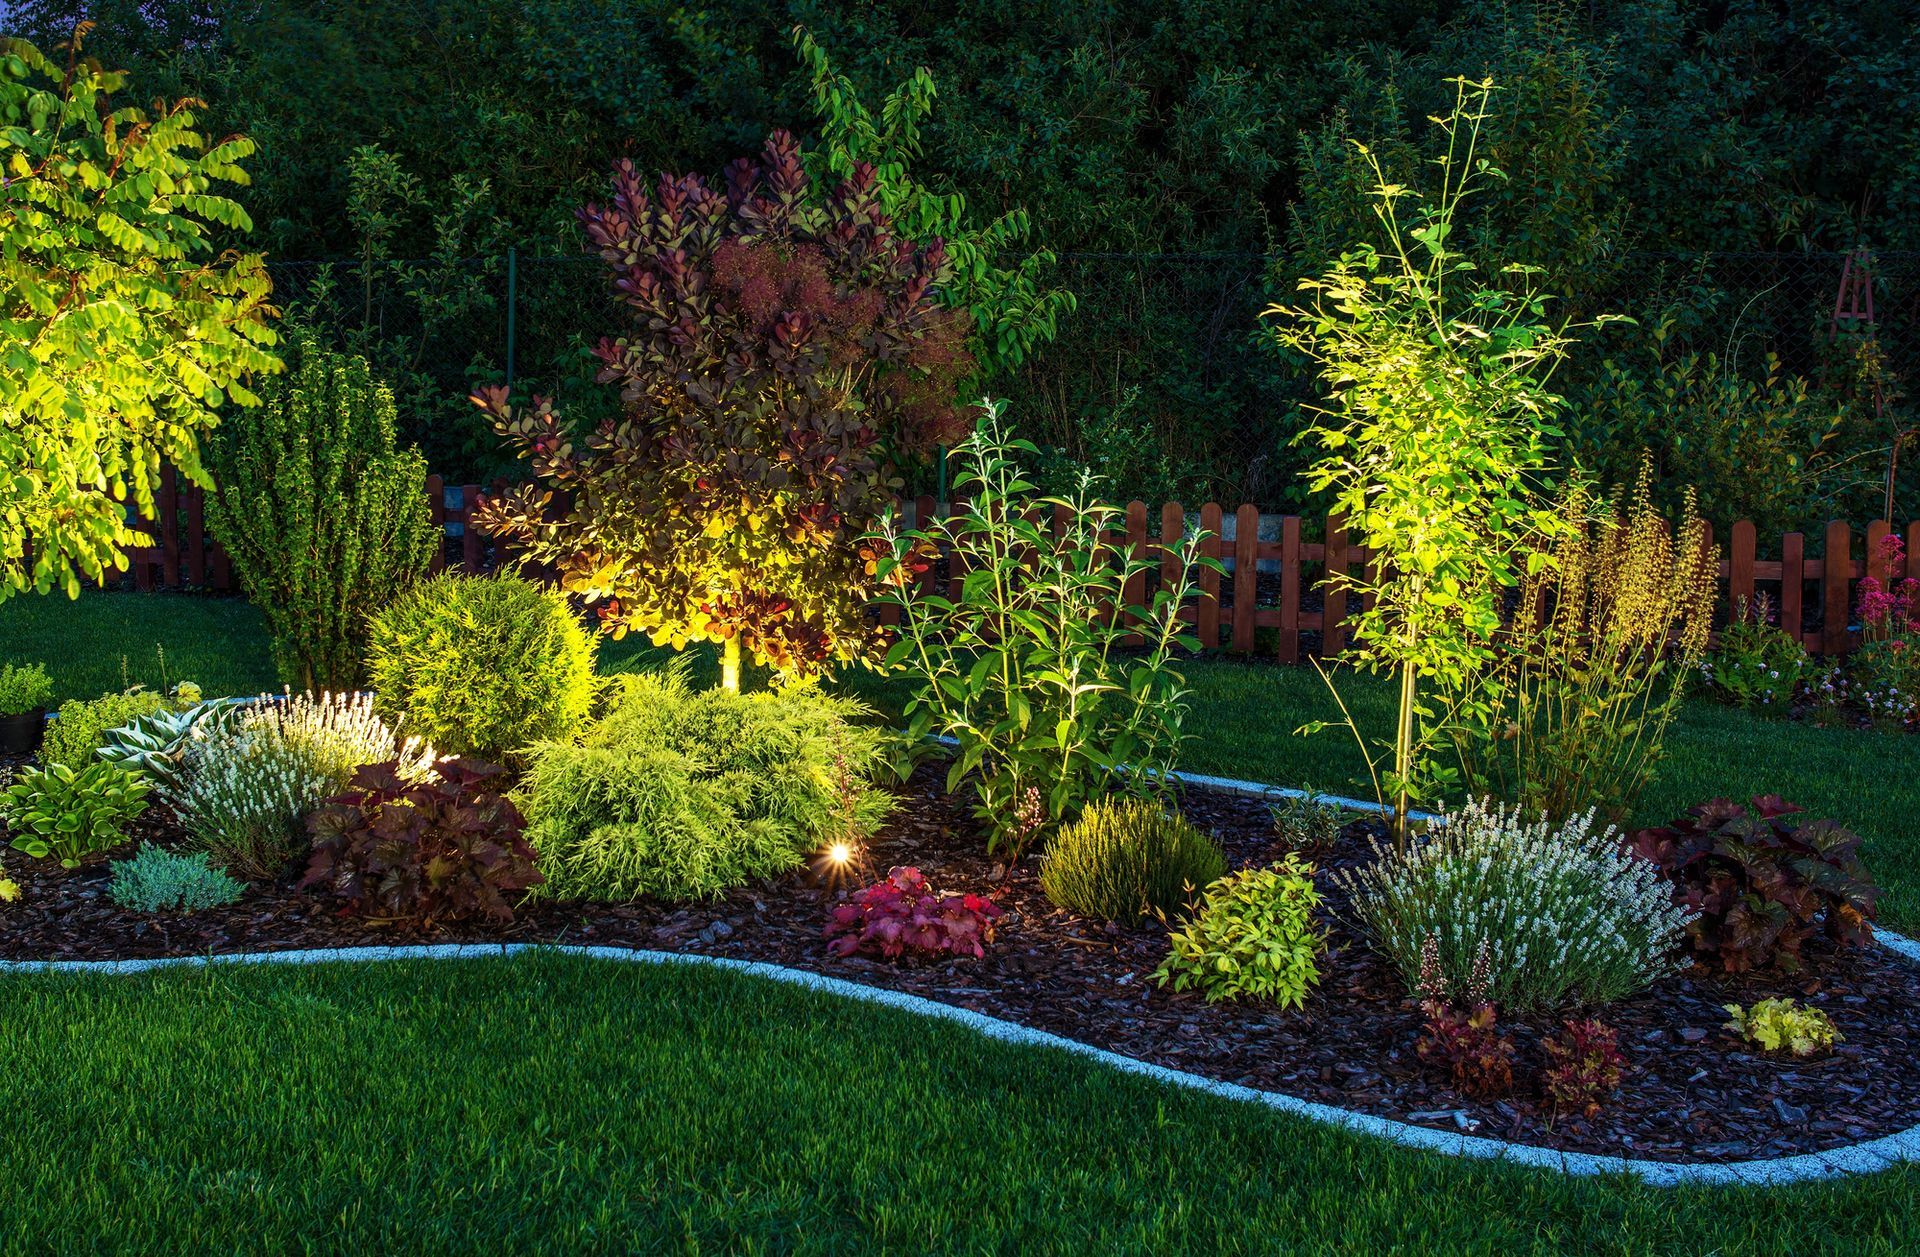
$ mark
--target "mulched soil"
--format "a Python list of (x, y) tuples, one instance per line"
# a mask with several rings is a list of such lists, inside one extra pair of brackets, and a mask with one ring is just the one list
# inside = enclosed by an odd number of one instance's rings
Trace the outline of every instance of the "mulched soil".
[[(233, 907), (174, 917), (137, 918), (112, 904), (104, 862), (69, 871), (9, 852), (4, 866), (25, 890), (20, 902), (0, 906), (0, 957), (98, 959), (420, 942), (511, 941), (634, 946), (761, 960), (912, 993), (1037, 1027), (1147, 1061), (1397, 1120), (1565, 1149), (1667, 1160), (1734, 1160), (1819, 1151), (1886, 1134), (1920, 1123), (1920, 988), (1912, 968), (1884, 949), (1841, 951), (1817, 943), (1804, 974), (1727, 977), (1697, 969), (1599, 1013), (1619, 1033), (1630, 1067), (1621, 1093), (1598, 1118), (1556, 1117), (1537, 1101), (1542, 1036), (1559, 1030), (1555, 1017), (1502, 1019), (1518, 1046), (1516, 1095), (1500, 1102), (1464, 1098), (1414, 1052), (1423, 1020), (1394, 973), (1330, 912), (1331, 949), (1305, 1009), (1284, 1012), (1263, 1004), (1208, 1005), (1196, 994), (1164, 991), (1148, 979), (1167, 951), (1163, 926), (1127, 930), (1080, 920), (1054, 907), (1040, 891), (1032, 858), (1008, 868), (990, 857), (963, 801), (943, 795), (936, 776), (924, 770), (901, 793), (894, 821), (867, 847), (862, 882), (897, 864), (916, 864), (941, 891), (991, 890), (1006, 913), (986, 958), (914, 964), (830, 957), (820, 935), (829, 907), (850, 890), (808, 870), (740, 889), (710, 904), (529, 903), (507, 927), (465, 924), (420, 931), (342, 919), (325, 902), (282, 885), (254, 887)], [(1723, 1004), (1788, 994), (1826, 1009), (1846, 1037), (1830, 1056), (1808, 1062), (1762, 1056), (1723, 1030)], [(1218, 835), (1237, 866), (1283, 856), (1261, 802), (1227, 794), (1193, 790), (1185, 803), (1189, 816)], [(1357, 825), (1318, 858), (1323, 869), (1366, 860), (1366, 837)], [(135, 836), (177, 846), (183, 837), (158, 806), (139, 821)]]

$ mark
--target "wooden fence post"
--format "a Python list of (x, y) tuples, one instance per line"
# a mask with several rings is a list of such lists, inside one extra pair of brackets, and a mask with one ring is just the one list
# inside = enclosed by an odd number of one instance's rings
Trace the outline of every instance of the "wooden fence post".
[(1780, 628), (1791, 634), (1796, 644), (1807, 645), (1802, 607), (1805, 577), (1804, 560), (1804, 534), (1790, 531), (1782, 537)]
[[(1133, 500), (1126, 507), (1127, 556), (1134, 561), (1144, 561), (1146, 557), (1147, 529), (1147, 506), (1143, 501)], [(1142, 621), (1146, 594), (1146, 573), (1143, 568), (1127, 578), (1123, 584), (1121, 624), (1138, 624)], [(1123, 645), (1138, 646), (1145, 640), (1139, 632), (1130, 632), (1122, 639)]]
[(1280, 599), (1280, 632), (1277, 658), (1282, 662), (1291, 664), (1299, 661), (1300, 576), (1301, 559), (1300, 517), (1288, 514), (1281, 520)]
[(446, 533), (447, 512), (446, 514), (444, 482), (439, 474), (431, 474), (427, 477), (425, 490), (428, 500), (429, 516), (435, 538), (434, 550), (430, 560), (430, 571), (437, 573), (445, 568), (447, 538)]
[[(1182, 576), (1179, 560), (1180, 548), (1185, 536), (1185, 510), (1178, 502), (1169, 502), (1162, 505), (1159, 544), (1160, 557), (1158, 581), (1155, 597), (1162, 590), (1170, 594)], [(1184, 607), (1173, 607), (1168, 614), (1176, 616), (1185, 616)]]
[(1756, 529), (1752, 521), (1742, 520), (1733, 525), (1730, 538), (1728, 590), (1729, 619), (1734, 622), (1751, 614), (1755, 588)]
[(1822, 653), (1837, 657), (1845, 652), (1849, 643), (1851, 551), (1851, 533), (1848, 525), (1841, 521), (1832, 521), (1826, 526), (1823, 555), (1823, 614)]
[(1344, 616), (1347, 593), (1345, 586), (1338, 578), (1346, 573), (1348, 565), (1347, 552), (1347, 535), (1343, 516), (1331, 513), (1327, 518), (1325, 551), (1324, 602), (1322, 629), (1321, 658), (1331, 659), (1341, 653), (1345, 646)]
[[(1199, 580), (1200, 597), (1196, 607), (1196, 629), (1202, 649), (1214, 649), (1219, 645), (1220, 573), (1213, 565), (1202, 568)], [(1201, 508), (1200, 525), (1206, 536), (1202, 544), (1202, 551), (1206, 557), (1218, 562), (1223, 554), (1222, 532), (1223, 528), (1222, 508), (1217, 503), (1207, 502)]]
[(1231, 647), (1234, 653), (1245, 654), (1253, 651), (1255, 634), (1255, 609), (1257, 598), (1258, 509), (1250, 504), (1242, 504), (1236, 512), (1236, 535), (1234, 547), (1234, 594)]

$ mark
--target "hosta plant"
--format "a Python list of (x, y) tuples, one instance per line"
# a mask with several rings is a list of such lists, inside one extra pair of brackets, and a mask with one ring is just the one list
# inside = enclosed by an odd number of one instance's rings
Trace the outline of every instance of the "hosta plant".
[(1759, 1001), (1746, 1010), (1736, 1003), (1723, 1006), (1731, 1018), (1723, 1027), (1765, 1051), (1774, 1052), (1784, 1051), (1796, 1057), (1813, 1057), (1829, 1050), (1844, 1039), (1825, 1012), (1816, 1008), (1800, 1005), (1790, 998), (1770, 998)]
[(114, 862), (109, 894), (120, 907), (139, 913), (190, 912), (236, 903), (244, 891), (244, 885), (211, 865), (203, 853), (174, 853), (144, 842), (133, 858)]
[(1170, 935), (1171, 952), (1152, 976), (1179, 991), (1195, 987), (1211, 1002), (1240, 998), (1270, 999), (1282, 1008), (1302, 1006), (1310, 987), (1319, 981), (1317, 958), (1325, 946), (1325, 934), (1313, 917), (1321, 899), (1313, 884), (1314, 868), (1291, 854), (1273, 867), (1244, 869), (1214, 882), (1195, 908), (1184, 927)]
[(1134, 926), (1151, 914), (1163, 917), (1179, 914), (1228, 868), (1226, 858), (1217, 843), (1177, 813), (1152, 800), (1120, 799), (1097, 803), (1049, 839), (1040, 872), (1040, 886), (1055, 904), (1080, 915)]
[(64, 867), (76, 867), (87, 857), (113, 847), (125, 840), (124, 826), (145, 810), (150, 784), (137, 774), (113, 764), (92, 763), (77, 771), (62, 763), (24, 770), (0, 795), (0, 818), (6, 821), (14, 848), (34, 858), (56, 857)]
[[(874, 579), (857, 543), (900, 487), (889, 460), (953, 440), (966, 429), (954, 393), (971, 371), (966, 317), (935, 299), (950, 267), (939, 241), (918, 247), (896, 230), (870, 167), (858, 162), (837, 186), (813, 186), (792, 135), (776, 132), (756, 160), (735, 161), (720, 187), (694, 174), (650, 184), (628, 160), (617, 163), (611, 204), (587, 206), (580, 215), (588, 240), (608, 266), (627, 325), (596, 347), (601, 382), (618, 387), (624, 414), (580, 438), (543, 398), (515, 411), (501, 387), (475, 397), (541, 480), (488, 502), (481, 526), (525, 544), (528, 555), (554, 564), (563, 588), (593, 601), (613, 635), (642, 631), (657, 644), (720, 643), (727, 688), (736, 688), (743, 653), (784, 671), (807, 673), (877, 651), (881, 638), (865, 610)], [(550, 513), (557, 492), (571, 505)]]
[(225, 698), (197, 702), (183, 710), (165, 706), (108, 732), (97, 752), (99, 759), (139, 771), (157, 786), (163, 796), (177, 796), (184, 786), (184, 767), (189, 745), (194, 740), (233, 732), (245, 711), (243, 699)]
[(976, 894), (944, 895), (933, 890), (917, 867), (893, 867), (886, 879), (856, 893), (850, 900), (831, 909), (824, 932), (829, 952), (842, 957), (864, 952), (891, 960), (906, 955), (983, 957), (986, 945), (992, 942), (1001, 909), (989, 899)]
[(1638, 991), (1675, 969), (1686, 917), (1654, 863), (1623, 850), (1614, 830), (1596, 830), (1591, 812), (1560, 825), (1476, 800), (1444, 816), (1403, 853), (1376, 846), (1373, 862), (1335, 877), (1348, 893), (1359, 928), (1397, 965), (1410, 990), (1416, 988), (1432, 946), (1450, 988), (1468, 987), (1483, 950), (1489, 957), (1490, 1000), (1512, 1011), (1529, 1011), (1568, 1003), (1603, 1003)]
[[(955, 451), (956, 491), (968, 499), (944, 524), (903, 532), (890, 515), (871, 540), (884, 602), (899, 610), (898, 636), (886, 655), (887, 666), (912, 678), (916, 688), (906, 707), (908, 733), (916, 743), (936, 734), (956, 740), (947, 789), (971, 782), (992, 849), (1014, 852), (1113, 788), (1142, 795), (1165, 792), (1183, 740), (1187, 693), (1176, 652), (1197, 648), (1179, 613), (1202, 559), (1200, 533), (1189, 532), (1167, 557), (1112, 539), (1124, 525), (1123, 510), (1099, 502), (1090, 476), (1067, 498), (1039, 497), (1015, 459), (1035, 447), (1011, 437), (997, 406), (990, 406), (975, 432)], [(963, 573), (957, 596), (921, 578), (942, 543), (950, 550), (951, 571)], [(1156, 570), (1167, 575), (1144, 610), (1116, 613), (1127, 590)], [(1031, 799), (1038, 799), (1042, 816), (1031, 817)]]
[(1803, 966), (1802, 948), (1817, 926), (1842, 945), (1863, 946), (1871, 943), (1879, 889), (1859, 857), (1860, 838), (1832, 820), (1805, 819), (1800, 809), (1776, 796), (1755, 796), (1747, 806), (1720, 798), (1698, 805), (1669, 825), (1636, 832), (1632, 848), (1670, 878), (1673, 898), (1689, 912), (1686, 930), (1697, 956), (1731, 973), (1773, 966), (1791, 973)]
[(1541, 1078), (1545, 1101), (1559, 1113), (1577, 1113), (1589, 1120), (1599, 1114), (1605, 1101), (1618, 1090), (1625, 1066), (1616, 1030), (1596, 1020), (1572, 1017), (1564, 1022), (1562, 1037), (1549, 1037), (1542, 1042), (1548, 1061)]
[(347, 789), (306, 820), (314, 843), (302, 888), (318, 888), (342, 900), (341, 912), (379, 920), (421, 923), (477, 917), (503, 923), (511, 920), (513, 897), (543, 881), (523, 832), (524, 818), (502, 791), (505, 781), (502, 769), (473, 760), (456, 759), (439, 762), (430, 778), (409, 774), (399, 760), (364, 767), (355, 774)]

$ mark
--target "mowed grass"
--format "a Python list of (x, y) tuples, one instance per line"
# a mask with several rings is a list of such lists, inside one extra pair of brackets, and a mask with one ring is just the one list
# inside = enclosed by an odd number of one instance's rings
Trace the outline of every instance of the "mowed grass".
[[(1751, 716), (1702, 700), (1690, 702), (1667, 744), (1667, 757), (1634, 820), (1654, 825), (1709, 797), (1778, 793), (1813, 812), (1841, 819), (1865, 838), (1869, 863), (1885, 890), (1882, 919), (1895, 929), (1920, 930), (1920, 741), (1910, 736), (1830, 729)], [(133, 680), (158, 684), (158, 655), (164, 653), (168, 680), (194, 679), (211, 693), (248, 693), (277, 687), (260, 618), (254, 608), (236, 599), (95, 592), (78, 599), (17, 597), (0, 605), (0, 661), (46, 660), (61, 697), (88, 697), (123, 686), (122, 658)], [(1303, 737), (1294, 731), (1311, 720), (1338, 718), (1338, 711), (1316, 672), (1218, 657), (1190, 662), (1185, 668), (1194, 693), (1183, 766), (1194, 771), (1366, 796), (1366, 773), (1358, 750), (1344, 729)], [(1391, 689), (1370, 677), (1343, 679), (1348, 702), (1363, 726), (1383, 736), (1391, 729)], [(856, 670), (837, 683), (887, 712), (897, 712), (909, 690), (902, 681)], [(665, 664), (673, 654), (631, 637), (601, 647), (602, 670), (615, 671)], [(711, 684), (719, 674), (711, 650), (689, 651), (696, 682)]]
[(1783, 1190), (1660, 1190), (1629, 1181), (1585, 1181), (1410, 1152), (1247, 1105), (1168, 1088), (1057, 1052), (1011, 1048), (951, 1026), (738, 975), (538, 956), (502, 960), (179, 971), (134, 977), (14, 976), (0, 981), (0, 1032), (9, 1066), (0, 1252), (585, 1252), (1424, 1253), (1902, 1253), (1920, 1224), (1920, 1170)]

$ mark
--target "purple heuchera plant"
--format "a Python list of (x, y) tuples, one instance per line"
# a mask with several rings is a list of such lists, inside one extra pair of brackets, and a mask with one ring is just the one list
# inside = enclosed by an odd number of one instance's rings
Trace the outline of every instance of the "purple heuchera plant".
[(910, 952), (934, 955), (945, 954), (983, 957), (985, 945), (992, 941), (1001, 909), (987, 898), (973, 894), (943, 896), (932, 890), (917, 867), (894, 867), (886, 879), (858, 892), (851, 900), (832, 909), (824, 932), (830, 952), (843, 957), (863, 952), (891, 959)]

